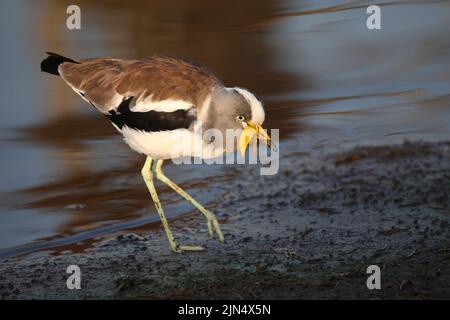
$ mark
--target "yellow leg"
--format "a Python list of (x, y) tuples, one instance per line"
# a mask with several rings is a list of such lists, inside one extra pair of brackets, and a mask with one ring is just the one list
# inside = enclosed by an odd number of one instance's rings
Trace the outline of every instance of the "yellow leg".
[(213, 236), (213, 229), (217, 234), (219, 240), (223, 242), (224, 238), (218, 222), (214, 214), (205, 208), (188, 194), (180, 187), (169, 179), (163, 172), (162, 169), (163, 160), (157, 160), (155, 171), (157, 179), (169, 186), (188, 201), (195, 207), (204, 215), (207, 220), (208, 231), (210, 236)]
[(153, 200), (168, 239), (171, 246), (171, 249), (175, 252), (182, 252), (183, 250), (198, 251), (203, 250), (203, 248), (199, 246), (179, 246), (174, 239), (173, 235), (171, 231), (158, 197), (153, 181), (153, 160), (151, 157), (147, 157), (147, 158), (141, 172), (145, 182)]

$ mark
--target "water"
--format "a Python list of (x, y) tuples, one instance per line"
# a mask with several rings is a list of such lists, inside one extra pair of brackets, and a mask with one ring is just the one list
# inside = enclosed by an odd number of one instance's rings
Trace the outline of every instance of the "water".
[[(39, 64), (48, 49), (77, 59), (104, 56), (131, 58), (145, 57), (155, 53), (186, 56), (210, 66), (226, 85), (248, 87), (266, 102), (268, 128), (280, 128), (282, 149), (285, 153), (301, 151), (305, 154), (319, 148), (338, 149), (357, 144), (380, 144), (411, 140), (449, 140), (450, 134), (450, 1), (382, 1), (382, 31), (369, 31), (366, 27), (366, 1), (244, 1), (232, 4), (228, 1), (161, 1), (76, 1), (82, 11), (82, 30), (70, 31), (65, 28), (67, 1), (2, 1), (0, 13), (2, 48), (0, 52), (2, 112), (0, 119), (1, 176), (0, 185), (0, 259), (30, 253), (54, 254), (64, 250), (83, 250), (93, 244), (99, 236), (132, 229), (159, 230), (158, 219), (139, 173), (144, 158), (128, 150), (109, 123), (93, 110), (57, 78), (40, 72)], [(166, 173), (204, 203), (213, 206), (227, 191), (216, 183), (238, 178), (232, 166), (182, 166), (166, 165)], [(175, 220), (191, 211), (190, 206), (161, 185), (159, 190), (169, 216)], [(205, 188), (214, 181), (215, 188)]]

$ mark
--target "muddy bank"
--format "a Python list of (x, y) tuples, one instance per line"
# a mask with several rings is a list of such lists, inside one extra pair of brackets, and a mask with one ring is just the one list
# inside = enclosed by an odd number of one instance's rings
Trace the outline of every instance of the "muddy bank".
[[(450, 298), (450, 143), (406, 143), (395, 146), (359, 147), (345, 153), (326, 155), (318, 159), (295, 154), (281, 160), (280, 173), (275, 176), (259, 176), (257, 167), (240, 167), (240, 179), (230, 184), (227, 196), (212, 209), (221, 221), (226, 243), (208, 239), (205, 221), (199, 213), (194, 211), (188, 216), (171, 224), (180, 244), (199, 244), (207, 247), (206, 251), (194, 253), (172, 254), (162, 231), (136, 235), (131, 233), (112, 237), (103, 241), (85, 253), (23, 259), (11, 259), (0, 264), (0, 297), (4, 299), (30, 298), (71, 299), (102, 298), (215, 298), (284, 299), (313, 298)], [(66, 287), (66, 267), (72, 264), (79, 265), (82, 273), (82, 289), (70, 291)], [(373, 263), (381, 267), (381, 290), (369, 291), (366, 286), (366, 268)]]

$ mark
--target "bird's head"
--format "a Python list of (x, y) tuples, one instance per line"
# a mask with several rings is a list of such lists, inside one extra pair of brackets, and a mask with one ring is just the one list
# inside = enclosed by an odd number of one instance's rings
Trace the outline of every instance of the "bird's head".
[(218, 129), (225, 131), (224, 129), (242, 129), (239, 138), (238, 147), (242, 157), (243, 156), (249, 144), (254, 138), (254, 142), (261, 140), (271, 147), (270, 137), (262, 127), (265, 117), (264, 109), (262, 103), (252, 93), (245, 89), (236, 87), (237, 88), (227, 88), (215, 96), (212, 102), (212, 109), (210, 110), (215, 120), (213, 126)]

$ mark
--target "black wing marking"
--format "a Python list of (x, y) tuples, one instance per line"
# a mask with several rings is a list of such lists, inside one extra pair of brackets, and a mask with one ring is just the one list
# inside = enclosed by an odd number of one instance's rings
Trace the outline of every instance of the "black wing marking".
[(116, 110), (111, 110), (107, 116), (115, 125), (121, 129), (124, 126), (138, 130), (149, 132), (164, 131), (180, 129), (184, 128), (188, 129), (196, 118), (191, 109), (181, 109), (171, 112), (148, 111), (144, 112), (134, 112), (130, 110), (130, 104), (133, 98), (132, 96), (124, 99)]

